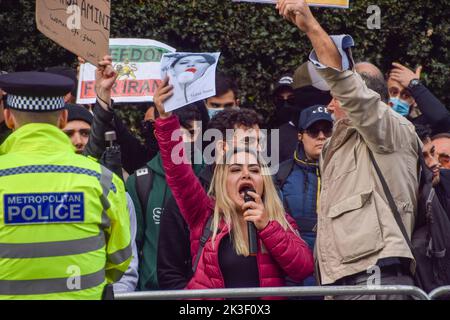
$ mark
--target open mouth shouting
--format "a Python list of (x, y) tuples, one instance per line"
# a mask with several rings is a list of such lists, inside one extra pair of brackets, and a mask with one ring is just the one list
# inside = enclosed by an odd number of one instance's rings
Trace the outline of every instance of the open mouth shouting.
[(255, 192), (255, 188), (253, 184), (251, 182), (247, 181), (245, 182), (240, 183), (238, 190), (239, 194), (242, 199), (244, 199), (245, 195), (246, 192), (249, 191)]

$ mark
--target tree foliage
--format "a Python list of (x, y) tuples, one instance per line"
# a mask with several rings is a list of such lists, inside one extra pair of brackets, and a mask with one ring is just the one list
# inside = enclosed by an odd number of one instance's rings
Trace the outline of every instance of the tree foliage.
[[(223, 54), (218, 68), (237, 79), (241, 90), (240, 95), (245, 105), (253, 105), (267, 117), (272, 109), (270, 94), (277, 77), (287, 72), (292, 72), (306, 59), (312, 47), (307, 38), (298, 31), (296, 27), (283, 20), (272, 5), (234, 3), (230, 0), (142, 0), (132, 1), (114, 0), (112, 4), (111, 36), (155, 39), (173, 46), (179, 51), (219, 51)], [(424, 66), (423, 78), (432, 91), (448, 106), (450, 102), (449, 88), (450, 70), (450, 24), (448, 13), (449, 0), (398, 1), (390, 0), (379, 0), (377, 4), (381, 9), (381, 30), (368, 30), (367, 20), (370, 16), (366, 8), (375, 2), (371, 0), (351, 0), (350, 10), (315, 8), (314, 13), (327, 31), (333, 34), (351, 33), (357, 43), (354, 52), (355, 59), (373, 62), (386, 72), (394, 60), (413, 68), (420, 64)], [(11, 71), (40, 69), (57, 65), (75, 65), (75, 57), (38, 32), (35, 25), (34, 10), (34, 0), (0, 0), (0, 69)]]

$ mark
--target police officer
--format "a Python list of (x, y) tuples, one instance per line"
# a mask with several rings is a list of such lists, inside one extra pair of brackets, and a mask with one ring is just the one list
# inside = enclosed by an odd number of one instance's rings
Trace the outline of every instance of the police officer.
[(4, 112), (6, 125), (14, 131), (0, 147), (0, 299), (101, 299), (105, 286), (118, 280), (127, 268), (131, 259), (129, 214), (127, 210), (124, 186), (120, 179), (99, 164), (81, 155), (76, 154), (70, 140), (61, 129), (67, 124), (67, 112), (64, 108), (64, 97), (74, 86), (73, 80), (58, 75), (34, 72), (23, 72), (0, 76), (0, 87), (7, 93), (6, 108)]

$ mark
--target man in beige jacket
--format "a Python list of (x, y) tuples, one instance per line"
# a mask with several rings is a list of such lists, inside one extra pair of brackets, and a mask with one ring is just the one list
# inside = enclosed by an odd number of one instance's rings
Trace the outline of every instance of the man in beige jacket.
[[(419, 142), (413, 126), (408, 120), (396, 113), (382, 101), (386, 99), (384, 90), (374, 91), (368, 88), (379, 89), (380, 72), (375, 66), (365, 63), (358, 65), (356, 72), (349, 48), (354, 44), (350, 36), (331, 37), (324, 31), (312, 14), (304, 0), (278, 0), (277, 7), (280, 14), (293, 23), (308, 36), (314, 48), (310, 58), (320, 74), (329, 84), (334, 101), (330, 106), (336, 120), (332, 136), (327, 142), (322, 152), (320, 165), (322, 178), (320, 206), (318, 213), (318, 230), (316, 246), (316, 257), (319, 269), (318, 276), (322, 285), (369, 285), (380, 284), (413, 285), (412, 274), (415, 268), (414, 259), (390, 208), (383, 188), (369, 156), (370, 148), (386, 180), (409, 236), (412, 232), (415, 218), (418, 188), (418, 162)], [(401, 296), (365, 296), (353, 297), (339, 296), (338, 299), (403, 299)]]

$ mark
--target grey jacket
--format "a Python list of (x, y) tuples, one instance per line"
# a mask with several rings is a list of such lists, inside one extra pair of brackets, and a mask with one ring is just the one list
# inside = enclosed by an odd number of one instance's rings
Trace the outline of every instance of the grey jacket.
[[(369, 157), (368, 149), (372, 150), (376, 160), (388, 184), (409, 235), (411, 235), (415, 220), (418, 192), (418, 153), (421, 147), (412, 124), (381, 101), (379, 94), (367, 88), (361, 77), (352, 70), (345, 70), (345, 64), (343, 72), (330, 68), (317, 69), (331, 87), (332, 94), (340, 103), (349, 116), (335, 123), (333, 135), (326, 143), (322, 152), (320, 163), (322, 182), (320, 205), (318, 212), (317, 257), (322, 285), (331, 284), (343, 277), (365, 271), (376, 264), (382, 258), (394, 257), (413, 258), (409, 248), (395, 220), (378, 177)], [(414, 270), (415, 264), (410, 266)]]

